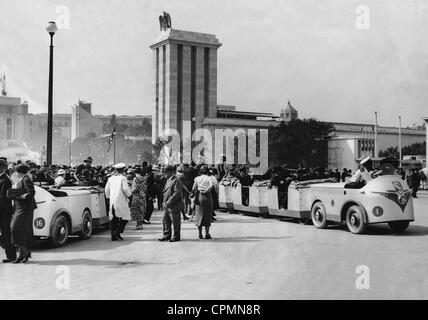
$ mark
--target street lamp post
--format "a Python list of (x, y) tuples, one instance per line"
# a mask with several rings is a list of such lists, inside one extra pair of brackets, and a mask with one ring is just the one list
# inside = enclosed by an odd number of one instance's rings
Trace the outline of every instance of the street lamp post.
[(50, 49), (49, 72), (49, 77), (48, 100), (48, 109), (47, 132), (47, 150), (46, 161), (48, 165), (52, 165), (52, 138), (53, 132), (52, 134), (53, 126), (53, 37), (57, 29), (56, 23), (50, 20), (46, 29), (50, 36)]

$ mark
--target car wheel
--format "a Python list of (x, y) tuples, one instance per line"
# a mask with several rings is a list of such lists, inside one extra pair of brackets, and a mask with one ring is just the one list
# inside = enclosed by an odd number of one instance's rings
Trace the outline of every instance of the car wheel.
[(324, 205), (320, 202), (318, 202), (313, 205), (311, 212), (311, 219), (313, 224), (316, 228), (323, 229), (327, 227), (326, 211)]
[(396, 233), (400, 233), (404, 231), (408, 228), (409, 224), (409, 221), (393, 221), (388, 223), (389, 227)]
[(352, 205), (347, 211), (346, 218), (346, 223), (349, 230), (351, 232), (355, 234), (361, 234), (365, 232), (367, 225), (364, 220), (364, 216), (363, 211), (360, 206), (356, 205)]
[(90, 212), (89, 210), (85, 210), (83, 214), (82, 223), (82, 228), (80, 233), (80, 237), (83, 239), (87, 239), (91, 237), (93, 229), (92, 217)]
[(65, 217), (61, 215), (56, 218), (52, 228), (50, 240), (53, 246), (56, 247), (60, 247), (64, 245), (67, 241), (69, 233), (69, 225), (66, 217)]

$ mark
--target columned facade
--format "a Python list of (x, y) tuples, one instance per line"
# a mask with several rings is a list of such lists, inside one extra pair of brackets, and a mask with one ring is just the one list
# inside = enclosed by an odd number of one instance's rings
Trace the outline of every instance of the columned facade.
[(221, 44), (214, 35), (171, 29), (161, 32), (150, 47), (153, 51), (154, 74), (153, 76), (155, 96), (153, 109), (152, 136), (153, 144), (158, 137), (167, 138), (167, 130), (174, 129), (178, 131), (182, 141), (190, 139), (193, 131), (201, 127), (203, 118), (216, 117), (217, 113), (217, 51)]

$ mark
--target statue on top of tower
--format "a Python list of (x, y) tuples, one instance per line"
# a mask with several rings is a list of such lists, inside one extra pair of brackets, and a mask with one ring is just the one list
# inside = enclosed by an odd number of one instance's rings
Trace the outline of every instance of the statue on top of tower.
[(2, 76), (0, 78), (0, 83), (2, 87), (2, 89), (1, 93), (3, 96), (7, 96), (6, 85), (6, 81), (5, 72), (3, 72)]
[(166, 30), (171, 28), (171, 17), (167, 12), (163, 11), (163, 15), (159, 16), (160, 30), (161, 31), (166, 31)]

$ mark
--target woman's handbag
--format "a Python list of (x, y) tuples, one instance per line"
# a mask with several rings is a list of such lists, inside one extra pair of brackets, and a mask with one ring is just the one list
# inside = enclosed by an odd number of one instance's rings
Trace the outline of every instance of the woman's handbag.
[(201, 192), (197, 191), (196, 190), (194, 197), (194, 203), (195, 205), (199, 205), (200, 204), (199, 201), (199, 193)]
[(8, 199), (10, 199), (14, 200), (23, 195), (27, 192), (26, 191), (25, 189), (10, 189), (8, 190), (6, 195)]

